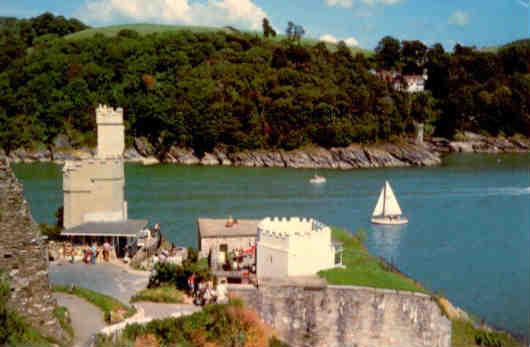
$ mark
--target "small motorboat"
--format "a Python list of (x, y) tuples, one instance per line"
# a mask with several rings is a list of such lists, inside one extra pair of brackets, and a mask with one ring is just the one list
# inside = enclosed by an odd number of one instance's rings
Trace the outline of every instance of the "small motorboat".
[(313, 184), (322, 184), (326, 183), (326, 178), (322, 176), (316, 174), (308, 181)]
[(402, 216), (402, 212), (398, 202), (392, 189), (388, 181), (386, 181), (381, 191), (376, 205), (373, 212), (371, 221), (375, 224), (392, 225), (400, 225), (408, 223), (408, 219)]

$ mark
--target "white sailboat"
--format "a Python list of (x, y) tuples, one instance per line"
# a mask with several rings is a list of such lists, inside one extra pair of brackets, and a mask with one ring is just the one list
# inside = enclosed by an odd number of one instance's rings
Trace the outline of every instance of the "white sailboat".
[(391, 187), (387, 180), (384, 185), (379, 196), (377, 203), (373, 211), (371, 220), (373, 224), (399, 225), (408, 223), (408, 219), (402, 216), (402, 211)]
[(325, 177), (323, 176), (318, 175), (316, 169), (314, 176), (308, 181), (313, 184), (323, 184), (327, 181)]

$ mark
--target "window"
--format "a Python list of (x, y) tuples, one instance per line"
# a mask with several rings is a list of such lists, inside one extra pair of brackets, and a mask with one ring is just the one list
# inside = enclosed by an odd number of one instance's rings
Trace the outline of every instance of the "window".
[(335, 265), (341, 265), (342, 263), (342, 251), (340, 251), (335, 253), (335, 262), (334, 260)]
[(227, 244), (221, 244), (219, 247), (220, 252), (226, 252), (224, 253), (228, 252), (228, 248)]
[(337, 265), (342, 265), (343, 251), (343, 245), (340, 243), (336, 242), (335, 241), (333, 245), (334, 249), (334, 264)]

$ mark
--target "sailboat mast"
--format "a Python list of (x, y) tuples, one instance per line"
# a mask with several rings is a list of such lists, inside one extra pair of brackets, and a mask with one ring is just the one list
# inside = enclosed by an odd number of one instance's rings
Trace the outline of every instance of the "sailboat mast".
[(385, 181), (385, 183), (383, 193), (383, 209), (382, 213), (384, 217), (386, 214), (385, 210), (386, 208), (386, 195), (387, 185)]

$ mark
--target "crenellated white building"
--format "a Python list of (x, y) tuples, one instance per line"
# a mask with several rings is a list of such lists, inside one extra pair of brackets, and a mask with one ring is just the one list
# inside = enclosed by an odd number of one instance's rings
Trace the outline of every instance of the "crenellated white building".
[(260, 279), (302, 276), (314, 276), (318, 271), (342, 265), (341, 249), (332, 242), (331, 229), (326, 225), (312, 218), (289, 217), (291, 218), (265, 218), (258, 223), (257, 246), (257, 275)]

